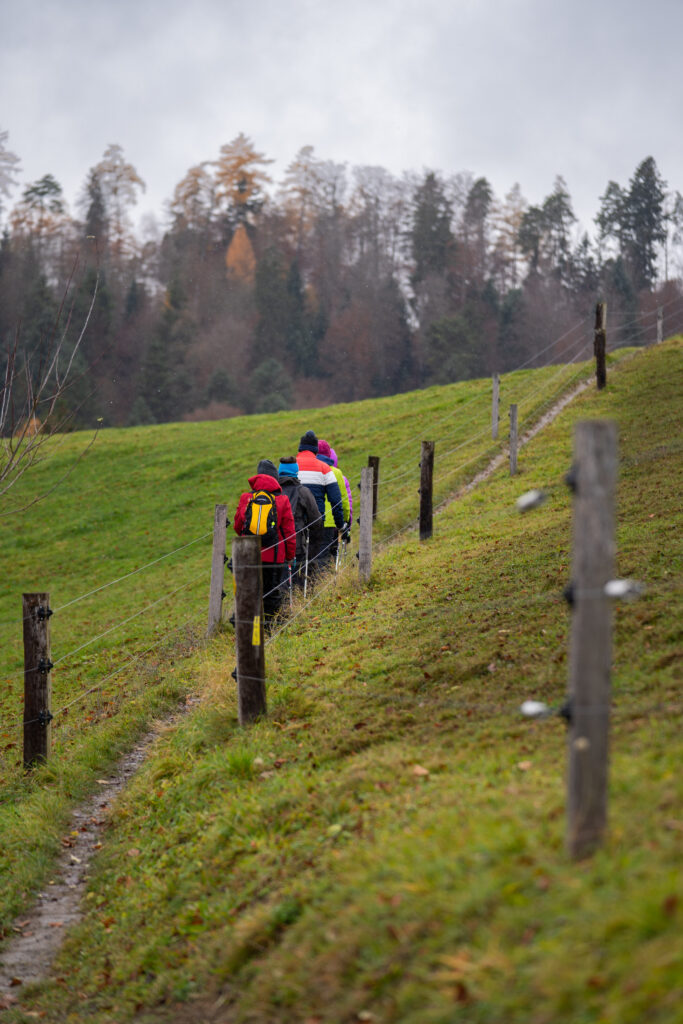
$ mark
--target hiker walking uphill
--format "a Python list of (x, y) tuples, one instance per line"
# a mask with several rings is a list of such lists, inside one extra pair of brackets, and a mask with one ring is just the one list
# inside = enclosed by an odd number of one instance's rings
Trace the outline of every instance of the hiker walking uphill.
[[(318, 445), (318, 458), (331, 467), (339, 486), (341, 497), (342, 514), (345, 528), (343, 536), (348, 538), (348, 530), (351, 519), (351, 504), (345, 481), (345, 477), (336, 464), (336, 454), (333, 456), (331, 447), (327, 441), (319, 438)], [(319, 560), (321, 565), (329, 564), (337, 555), (339, 540), (333, 516), (333, 510), (330, 502), (326, 499), (325, 508), (325, 517), (323, 527), (323, 540)]]
[(294, 457), (283, 457), (280, 461), (278, 472), (278, 479), (283, 491), (290, 503), (296, 530), (296, 563), (292, 581), (298, 586), (303, 587), (308, 570), (308, 563), (315, 558), (319, 550), (322, 537), (322, 520), (314, 497), (309, 488), (300, 483), (298, 465)]
[(240, 497), (234, 518), (234, 529), (237, 534), (253, 534), (261, 537), (261, 557), (262, 565), (264, 622), (266, 626), (271, 624), (281, 605), (284, 596), (285, 564), (295, 559), (296, 547), (295, 526), (289, 499), (282, 493), (276, 466), (269, 460), (260, 460), (256, 475), (248, 479), (251, 490), (243, 493)]
[(325, 510), (325, 499), (328, 499), (331, 510), (333, 528), (340, 532), (344, 527), (344, 521), (342, 505), (342, 497), (338, 481), (331, 466), (317, 458), (318, 446), (318, 440), (313, 431), (308, 431), (300, 440), (297, 462), (299, 469), (299, 476), (300, 482), (309, 488), (315, 498), (320, 514), (324, 522)]

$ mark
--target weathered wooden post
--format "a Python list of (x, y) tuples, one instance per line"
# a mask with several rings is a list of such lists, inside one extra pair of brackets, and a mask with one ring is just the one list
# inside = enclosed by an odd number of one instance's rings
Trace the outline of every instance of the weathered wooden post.
[(598, 390), (604, 389), (607, 381), (606, 370), (606, 303), (598, 303), (596, 307), (594, 337), (594, 352), (596, 363), (596, 381)]
[(657, 312), (657, 324), (656, 343), (659, 344), (663, 341), (663, 311), (662, 307), (658, 307)]
[(615, 514), (614, 505), (617, 470), (617, 436), (615, 424), (609, 421), (584, 421), (576, 425), (574, 443), (574, 465), (571, 476), (574, 498), (572, 577), (572, 615), (569, 660), (569, 745), (567, 850), (576, 859), (590, 855), (601, 843), (607, 820), (608, 739), (612, 648), (612, 612), (610, 599), (605, 592), (605, 586), (615, 575)]
[(423, 441), (421, 447), (420, 474), (420, 492), (419, 530), (420, 542), (431, 538), (433, 531), (433, 475), (435, 442), (429, 441)]
[(492, 439), (495, 440), (498, 438), (499, 414), (500, 375), (494, 372), (492, 380)]
[(371, 576), (372, 562), (372, 525), (373, 521), (372, 510), (373, 480), (374, 472), (372, 466), (361, 469), (361, 501), (359, 521), (360, 525), (359, 552), (359, 577), (361, 581), (368, 582)]
[(25, 768), (30, 768), (38, 763), (47, 761), (50, 752), (52, 735), (51, 690), (50, 630), (49, 619), (52, 614), (48, 593), (30, 593), (23, 596), (24, 688), (24, 712), (23, 763)]
[(518, 434), (518, 408), (517, 404), (511, 404), (509, 412), (510, 423), (509, 448), (510, 476), (517, 475)]
[(380, 458), (375, 456), (368, 456), (368, 466), (373, 469), (373, 483), (372, 506), (372, 515), (373, 519), (377, 519), (378, 507), (379, 468), (380, 462)]
[(212, 636), (219, 624), (221, 619), (222, 602), (225, 595), (224, 590), (227, 514), (227, 506), (223, 504), (215, 504), (212, 558), (207, 637)]
[(232, 550), (233, 572), (236, 586), (235, 598), (236, 677), (237, 683), (239, 724), (245, 725), (266, 714), (265, 660), (263, 626), (263, 587), (261, 567), (261, 539), (253, 536), (242, 536), (233, 539)]

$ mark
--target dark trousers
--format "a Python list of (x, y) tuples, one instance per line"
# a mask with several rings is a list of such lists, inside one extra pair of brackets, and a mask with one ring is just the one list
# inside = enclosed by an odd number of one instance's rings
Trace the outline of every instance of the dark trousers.
[(324, 527), (322, 533), (322, 539), (316, 561), (319, 568), (323, 569), (335, 562), (338, 546), (338, 531), (336, 527)]
[(285, 577), (287, 567), (281, 563), (264, 563), (262, 565), (263, 593), (263, 602), (265, 625), (269, 624), (280, 609), (285, 595), (286, 582)]

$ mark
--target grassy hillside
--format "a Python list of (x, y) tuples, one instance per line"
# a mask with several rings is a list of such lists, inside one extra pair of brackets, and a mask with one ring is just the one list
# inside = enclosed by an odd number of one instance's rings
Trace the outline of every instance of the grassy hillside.
[[(129, 698), (140, 689), (120, 671), (126, 660), (159, 648), (192, 646), (202, 634), (207, 617), (214, 504), (226, 501), (231, 515), (259, 459), (295, 453), (300, 436), (311, 426), (338, 446), (343, 469), (355, 486), (370, 453), (381, 456), (383, 514), (379, 534), (388, 536), (417, 515), (416, 466), (425, 430), (436, 442), (440, 467), (435, 498), (441, 500), (498, 446), (490, 440), (490, 381), (475, 381), (379, 400), (310, 411), (235, 419), (218, 423), (180, 424), (102, 432), (86, 455), (73, 466), (91, 438), (80, 433), (57, 439), (48, 447), (46, 458), (0, 501), (0, 563), (3, 569), (0, 590), (0, 800), (4, 784), (18, 785), (23, 689), (22, 592), (49, 591), (52, 609), (53, 709), (58, 711), (96, 685), (96, 691), (56, 718), (53, 727), (58, 749), (81, 741), (101, 721), (131, 709)], [(530, 424), (567, 387), (591, 370), (586, 364), (519, 372), (502, 378), (501, 410), (518, 401), (522, 423)], [(145, 693), (155, 674), (155, 660), (145, 659)], [(13, 513), (44, 493), (48, 497), (23, 512)]]
[[(17, 846), (41, 805), (55, 824), (44, 845), (45, 865), (67, 802), (148, 714), (191, 690), (201, 695), (201, 707), (164, 736), (118, 807), (92, 877), (84, 922), (67, 938), (54, 982), (40, 987), (2, 1020), (94, 1021), (431, 1022), (677, 1021), (682, 994), (681, 849), (680, 627), (681, 341), (640, 354), (612, 373), (606, 393), (586, 392), (525, 449), (514, 481), (505, 470), (438, 514), (433, 541), (420, 545), (411, 532), (380, 551), (369, 588), (359, 588), (352, 568), (268, 646), (269, 717), (251, 730), (237, 729), (229, 631), (199, 647), (196, 626), (170, 661), (159, 658), (159, 683), (109, 708), (120, 712), (87, 733), (73, 726), (66, 755), (25, 783), (5, 757), (4, 793), (26, 809), (20, 825), (0, 806), (0, 826)], [(78, 472), (80, 505), (66, 495), (48, 530), (37, 505), (26, 528), (2, 527), (30, 545), (11, 580), (13, 588), (49, 587), (61, 604), (211, 528), (213, 501), (233, 501), (257, 458), (292, 452), (299, 434), (311, 425), (335, 444), (354, 483), (368, 454), (380, 454), (387, 487), (380, 528), (386, 539), (415, 515), (419, 439), (437, 438), (437, 497), (444, 497), (488, 455), (489, 384), (481, 382), (312, 414), (285, 414), (273, 419), (119, 432), (103, 438), (97, 473), (89, 455)], [(516, 708), (529, 695), (558, 703), (565, 692), (568, 613), (559, 595), (570, 574), (570, 499), (561, 481), (571, 461), (571, 430), (577, 418), (614, 417), (620, 430), (618, 572), (647, 582), (644, 598), (616, 610), (609, 838), (591, 861), (571, 865), (563, 852), (565, 731), (559, 720), (533, 724), (520, 719)], [(110, 588), (93, 598), (104, 619), (83, 613), (78, 625), (98, 631), (202, 571), (207, 588), (210, 537), (190, 556), (135, 577), (129, 605)], [(126, 626), (125, 646), (140, 650), (184, 618), (156, 608), (152, 625)], [(527, 390), (533, 418), (561, 382), (556, 370), (508, 382)], [(5, 857), (5, 921), (18, 905), (18, 886), (34, 883), (41, 865), (24, 870)], [(551, 484), (550, 501), (530, 516), (517, 516), (513, 501), (522, 489)], [(63, 691), (64, 698), (116, 659), (108, 643)], [(184, 597), (182, 615), (202, 618), (206, 594)], [(60, 592), (34, 574), (42, 536), (41, 570), (61, 575)], [(62, 534), (78, 514), (83, 533)], [(143, 534), (151, 517), (163, 539)], [(8, 597), (0, 621), (13, 615)]]

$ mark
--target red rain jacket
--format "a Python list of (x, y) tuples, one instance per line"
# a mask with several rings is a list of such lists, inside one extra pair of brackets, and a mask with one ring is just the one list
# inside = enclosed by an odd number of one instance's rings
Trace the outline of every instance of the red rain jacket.
[[(258, 474), (248, 479), (252, 491), (263, 490), (274, 494), (277, 514), (278, 530), (278, 540), (276, 545), (262, 548), (261, 556), (263, 562), (280, 564), (294, 559), (296, 552), (296, 530), (289, 500), (282, 492), (279, 482), (272, 476), (265, 474)], [(246, 511), (251, 495), (250, 491), (241, 494), (234, 518), (234, 531), (241, 536)]]

